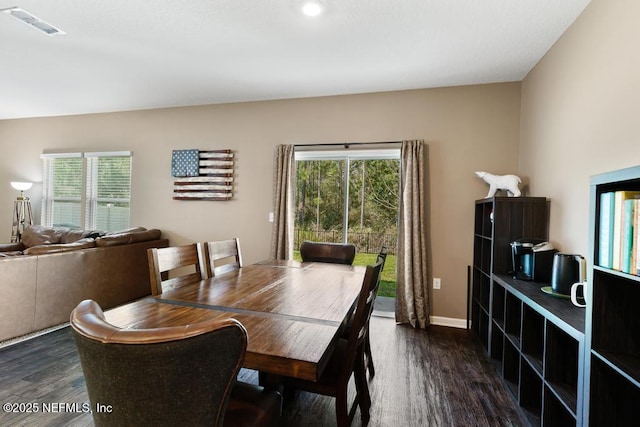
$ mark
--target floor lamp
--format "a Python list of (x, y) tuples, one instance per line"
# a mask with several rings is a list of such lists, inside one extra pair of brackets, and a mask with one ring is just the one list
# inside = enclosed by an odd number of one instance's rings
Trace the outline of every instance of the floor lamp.
[(12, 231), (11, 242), (13, 243), (20, 242), (25, 228), (26, 227), (33, 224), (33, 219), (31, 205), (29, 197), (24, 196), (24, 191), (28, 190), (32, 187), (33, 183), (29, 182), (11, 182), (11, 186), (15, 189), (20, 191), (20, 195), (14, 203), (14, 210)]

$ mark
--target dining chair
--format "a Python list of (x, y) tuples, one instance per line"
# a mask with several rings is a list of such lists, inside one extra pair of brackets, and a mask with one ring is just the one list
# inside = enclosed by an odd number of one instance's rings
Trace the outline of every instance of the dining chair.
[(201, 244), (197, 243), (187, 245), (161, 248), (151, 248), (147, 250), (152, 295), (158, 295), (165, 291), (187, 284), (200, 281), (207, 278), (205, 261), (204, 261)]
[[(368, 327), (364, 345), (365, 365), (370, 376), (372, 379), (375, 375), (375, 369), (372, 357), (371, 349), (370, 336), (370, 331)], [(386, 246), (382, 246), (377, 256), (376, 261), (377, 263), (381, 263), (381, 267), (380, 272), (384, 270), (386, 260), (388, 252), (388, 248)]]
[(386, 261), (386, 260), (388, 253), (388, 249), (387, 247), (383, 245), (380, 250), (380, 251), (377, 256), (376, 261), (382, 261), (382, 269), (384, 269), (384, 264)]
[(343, 264), (351, 265), (355, 257), (356, 249), (353, 244), (345, 244), (321, 242), (304, 241), (300, 246), (300, 254), (303, 262), (319, 262)]
[(259, 386), (235, 381), (243, 362), (247, 346), (247, 333), (243, 325), (234, 319), (211, 320), (193, 324), (152, 329), (121, 329), (107, 322), (100, 306), (94, 300), (84, 300), (71, 312), (70, 323), (80, 359), (95, 425), (101, 426), (148, 425), (158, 426), (197, 425), (228, 426), (278, 426), (281, 412), (281, 395), (274, 391), (268, 391)]
[[(291, 378), (285, 379), (285, 389), (303, 390), (313, 393), (334, 397), (337, 423), (338, 427), (349, 426), (353, 420), (358, 407), (360, 408), (362, 424), (367, 426), (370, 416), (371, 399), (366, 379), (364, 360), (364, 342), (368, 333), (369, 321), (373, 309), (373, 305), (379, 286), (379, 279), (382, 263), (377, 261), (376, 264), (367, 266), (361, 289), (357, 300), (353, 321), (349, 326), (347, 337), (338, 339), (335, 350), (317, 382)], [(348, 397), (348, 384), (353, 375), (356, 387), (356, 394), (353, 401), (349, 406)]]
[(207, 274), (211, 277), (242, 268), (242, 260), (239, 239), (237, 238), (227, 240), (206, 242), (204, 244), (204, 257), (206, 261)]

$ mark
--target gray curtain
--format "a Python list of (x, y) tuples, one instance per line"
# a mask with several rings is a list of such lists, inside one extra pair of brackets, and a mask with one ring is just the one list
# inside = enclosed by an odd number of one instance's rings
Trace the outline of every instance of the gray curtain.
[(273, 184), (274, 204), (274, 220), (272, 232), (271, 254), (271, 258), (276, 259), (291, 259), (293, 254), (292, 249), (293, 243), (294, 221), (293, 217), (295, 192), (295, 170), (294, 145), (278, 145), (274, 157), (274, 180)]
[(426, 209), (426, 185), (427, 165), (425, 160), (424, 143), (421, 139), (414, 141), (403, 141), (401, 151), (401, 188), (400, 223), (398, 241), (397, 267), (396, 322), (401, 323), (408, 323), (417, 328), (426, 328), (429, 324), (428, 275), (428, 238), (425, 213)]

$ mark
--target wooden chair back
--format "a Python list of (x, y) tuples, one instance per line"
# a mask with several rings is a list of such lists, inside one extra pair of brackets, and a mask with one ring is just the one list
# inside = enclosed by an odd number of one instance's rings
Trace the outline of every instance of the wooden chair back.
[(321, 242), (304, 241), (300, 247), (300, 254), (303, 262), (317, 262), (334, 263), (351, 265), (355, 257), (356, 250), (354, 244), (345, 244)]
[[(364, 344), (364, 351), (366, 368), (372, 378), (375, 376), (375, 368), (372, 356), (371, 346), (370, 339), (370, 334), (367, 329), (367, 333)], [(381, 274), (384, 269), (385, 264), (388, 253), (388, 249), (386, 246), (382, 246), (378, 255), (377, 256), (376, 263), (381, 263), (380, 271), (380, 275), (378, 276), (378, 280), (380, 283)]]
[[(137, 425), (170, 426), (184, 425), (186, 419), (192, 425), (222, 426), (229, 400), (236, 382), (236, 377), (244, 359), (247, 345), (247, 331), (236, 319), (210, 320), (190, 325), (149, 329), (121, 329), (107, 322), (101, 308), (94, 300), (84, 300), (73, 310), (70, 321), (82, 367), (95, 425), (106, 426)], [(112, 406), (112, 411), (96, 411), (99, 404)]]
[(356, 354), (356, 351), (360, 351), (367, 337), (371, 315), (373, 311), (374, 303), (379, 288), (380, 280), (380, 274), (382, 267), (382, 261), (378, 261), (376, 264), (367, 266), (363, 283), (356, 305), (353, 321), (350, 326), (347, 337), (348, 341), (347, 354), (351, 357)]
[(238, 238), (228, 239), (230, 240), (214, 241), (204, 243), (205, 254), (204, 257), (206, 261), (207, 271), (208, 276), (211, 277), (242, 268), (243, 265), (239, 240)]
[(385, 264), (388, 253), (388, 249), (386, 246), (382, 246), (377, 256), (376, 262), (382, 262), (382, 271), (384, 268), (384, 264)]
[(152, 295), (158, 295), (165, 291), (187, 284), (197, 282), (208, 277), (206, 272), (206, 268), (201, 244), (197, 243), (187, 245), (161, 248), (152, 248), (148, 249), (148, 261)]

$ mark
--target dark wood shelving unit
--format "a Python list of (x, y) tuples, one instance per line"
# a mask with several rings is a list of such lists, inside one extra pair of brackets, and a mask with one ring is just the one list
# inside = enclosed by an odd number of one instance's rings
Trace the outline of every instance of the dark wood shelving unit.
[[(482, 344), (489, 353), (502, 360), (503, 347), (501, 336), (511, 331), (505, 329), (505, 316), (495, 318), (490, 315), (495, 304), (504, 304), (504, 298), (494, 298), (491, 275), (495, 273), (507, 273), (512, 269), (511, 242), (521, 238), (535, 238), (548, 239), (548, 225), (549, 203), (545, 197), (494, 197), (475, 201), (474, 248), (474, 258), (472, 272), (471, 327), (478, 335)], [(495, 313), (503, 313), (501, 307)], [(497, 338), (490, 339), (493, 332)]]
[[(585, 337), (585, 310), (572, 305), (570, 301), (545, 294), (540, 290), (545, 284), (514, 279), (510, 275), (494, 274), (493, 279), (494, 292), (505, 295), (504, 311), (506, 319), (505, 324), (516, 323), (521, 326), (506, 334), (504, 358), (505, 362), (509, 359), (509, 376), (505, 365), (503, 377), (523, 411), (531, 425), (547, 425), (579, 426), (583, 425), (583, 404), (582, 395), (584, 371)], [(519, 376), (514, 370), (519, 366)], [(505, 290), (496, 292), (499, 287)]]
[(638, 406), (640, 402), (640, 311), (637, 304), (640, 299), (640, 277), (603, 267), (598, 264), (601, 207), (600, 202), (602, 193), (621, 191), (640, 191), (640, 166), (593, 176), (591, 182), (590, 228), (590, 252), (593, 262), (588, 278), (587, 337), (588, 356), (585, 395), (589, 423), (591, 426), (638, 425)]
[(475, 201), (474, 253), (471, 310), (472, 328), (478, 335), (496, 369), (531, 426), (582, 426), (584, 421), (582, 391), (584, 386), (585, 352), (585, 310), (572, 305), (570, 301), (553, 297), (540, 291), (543, 284), (513, 279), (510, 242), (523, 238), (548, 239), (549, 202), (544, 197), (528, 197), (516, 198), (497, 197)]

